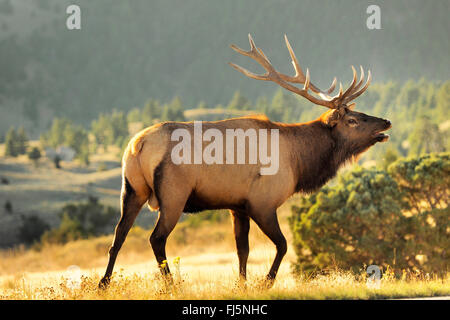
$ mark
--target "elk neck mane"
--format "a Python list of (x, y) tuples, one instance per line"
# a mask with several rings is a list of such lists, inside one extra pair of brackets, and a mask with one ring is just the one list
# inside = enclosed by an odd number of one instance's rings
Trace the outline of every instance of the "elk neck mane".
[(347, 163), (356, 160), (358, 155), (364, 151), (350, 144), (342, 137), (333, 136), (331, 128), (318, 119), (314, 121), (304, 123), (289, 125), (284, 125), (285, 131), (293, 143), (290, 152), (291, 163), (293, 170), (296, 174), (295, 178), (297, 182), (295, 192), (310, 193), (318, 189), (335, 176), (339, 168), (343, 166)]

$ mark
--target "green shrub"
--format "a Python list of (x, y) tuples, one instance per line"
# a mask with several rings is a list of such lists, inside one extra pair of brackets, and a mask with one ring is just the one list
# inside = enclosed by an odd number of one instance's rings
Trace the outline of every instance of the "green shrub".
[(441, 207), (447, 207), (450, 201), (449, 187), (450, 185), (450, 152), (443, 153), (428, 154), (413, 158), (401, 159), (395, 162), (388, 167), (388, 172), (397, 182), (401, 190), (405, 195), (408, 201), (416, 213)]
[(72, 218), (65, 212), (62, 217), (61, 222), (59, 227), (48, 231), (43, 234), (41, 239), (43, 243), (67, 243), (67, 242), (88, 237), (80, 222), (76, 218)]
[(12, 204), (10, 200), (6, 200), (6, 202), (4, 204), (4, 208), (5, 212), (10, 214), (13, 213), (13, 208)]
[(207, 222), (217, 223), (222, 221), (229, 216), (226, 210), (207, 210), (200, 213), (190, 214), (188, 214), (185, 220), (188, 227), (190, 227), (194, 228), (199, 227), (202, 223)]
[(41, 236), (49, 229), (49, 225), (42, 219), (36, 215), (32, 215), (28, 216), (22, 216), (22, 224), (19, 230), (19, 238), (22, 243), (29, 245), (34, 243), (40, 240)]
[[(341, 175), (336, 186), (322, 188), (319, 192), (301, 200), (299, 204), (292, 207), (292, 215), (290, 219), (290, 226), (294, 236), (294, 245), (297, 256), (296, 270), (311, 271), (328, 268), (337, 265), (343, 268), (350, 268), (356, 271), (365, 265), (375, 264), (381, 266), (390, 265), (397, 269), (410, 268), (436, 272), (447, 271), (449, 264), (449, 255), (446, 248), (450, 247), (450, 224), (448, 202), (448, 171), (449, 161), (448, 152), (443, 154), (423, 156), (419, 158), (398, 160), (389, 166), (389, 172), (374, 169), (366, 170), (359, 168), (351, 172)], [(428, 206), (425, 199), (430, 201)]]
[(115, 225), (119, 216), (119, 212), (114, 208), (100, 204), (97, 198), (93, 197), (90, 197), (86, 202), (78, 203), (71, 203), (64, 206), (60, 213), (61, 217), (61, 222), (58, 228), (46, 232), (42, 237), (42, 242), (53, 243), (65, 243), (69, 241), (96, 236), (104, 235), (111, 232)]
[(32, 162), (33, 160), (34, 165), (37, 166), (38, 162), (41, 157), (41, 153), (39, 149), (40, 148), (34, 147), (28, 152), (28, 157)]

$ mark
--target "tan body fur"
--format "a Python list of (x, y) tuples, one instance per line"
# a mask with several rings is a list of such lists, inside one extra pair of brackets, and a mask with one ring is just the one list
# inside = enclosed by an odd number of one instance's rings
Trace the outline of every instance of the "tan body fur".
[[(335, 175), (340, 166), (366, 150), (372, 145), (386, 138), (380, 138), (379, 133), (391, 126), (388, 121), (345, 109), (344, 116), (337, 110), (331, 110), (323, 114), (319, 119), (307, 123), (287, 124), (272, 122), (264, 116), (246, 117), (213, 122), (202, 122), (203, 132), (210, 128), (216, 128), (224, 134), (226, 129), (279, 129), (279, 171), (273, 175), (260, 175), (261, 164), (174, 164), (171, 159), (171, 150), (179, 141), (170, 141), (173, 130), (180, 128), (186, 129), (194, 136), (194, 124), (186, 122), (168, 122), (155, 125), (140, 132), (131, 140), (124, 154), (123, 161), (122, 217), (116, 229), (116, 236), (110, 252), (110, 260), (103, 285), (107, 283), (112, 270), (117, 253), (142, 206), (147, 202), (150, 207), (160, 211), (157, 224), (150, 239), (158, 264), (166, 259), (165, 244), (168, 236), (175, 226), (183, 212), (194, 212), (210, 209), (231, 209), (240, 265), (240, 275), (245, 278), (248, 253), (248, 241), (249, 219), (254, 220), (261, 229), (277, 245), (277, 255), (268, 276), (270, 280), (274, 279), (280, 263), (286, 251), (286, 241), (279, 228), (275, 210), (284, 203), (286, 199), (296, 192), (311, 192), (320, 187)], [(347, 121), (357, 119), (365, 126), (357, 127)], [(203, 142), (204, 146), (211, 142)]]
[[(261, 175), (261, 164), (216, 164), (174, 164), (170, 154), (179, 141), (171, 141), (173, 130), (184, 128), (194, 137), (194, 122), (167, 122), (150, 127), (137, 134), (130, 142), (123, 157), (123, 181), (121, 201), (122, 216), (116, 228), (114, 241), (109, 253), (108, 266), (99, 286), (105, 288), (109, 283), (117, 255), (142, 206), (147, 202), (154, 209), (159, 209), (159, 217), (150, 239), (151, 245), (158, 264), (164, 266), (161, 273), (171, 276), (166, 261), (165, 247), (167, 239), (183, 212), (196, 212), (208, 209), (230, 209), (239, 261), (239, 273), (242, 279), (246, 279), (246, 268), (249, 251), (248, 235), (250, 226), (249, 222), (251, 218), (275, 245), (277, 253), (267, 277), (269, 287), (273, 283), (282, 260), (287, 250), (287, 243), (279, 227), (276, 211), (294, 192), (310, 193), (319, 188), (332, 178), (343, 164), (354, 159), (376, 143), (386, 141), (389, 137), (381, 132), (392, 127), (389, 121), (353, 111), (354, 103), (348, 104), (367, 89), (371, 79), (371, 71), (363, 87), (364, 74), (361, 66), (361, 78), (358, 82), (356, 72), (353, 66), (353, 81), (345, 91), (340, 87), (339, 93), (333, 97), (327, 95), (335, 89), (336, 80), (326, 92), (320, 90), (310, 82), (309, 71), (304, 75), (286, 36), (285, 40), (296, 72), (294, 77), (278, 73), (249, 34), (250, 51), (245, 51), (233, 45), (234, 50), (257, 61), (267, 72), (262, 75), (257, 75), (239, 66), (230, 65), (250, 78), (275, 82), (286, 89), (302, 96), (312, 102), (330, 108), (318, 119), (307, 123), (291, 124), (276, 123), (263, 116), (256, 116), (202, 123), (203, 132), (210, 128), (218, 129), (224, 137), (226, 129), (266, 129), (269, 142), (272, 129), (279, 129), (279, 170), (273, 175)], [(247, 159), (250, 152), (248, 142), (244, 147)], [(292, 83), (304, 83), (303, 89), (296, 87)], [(313, 91), (317, 96), (310, 94), (309, 90)], [(203, 142), (204, 147), (211, 142)], [(191, 139), (192, 149), (195, 143)]]
[[(211, 127), (219, 129), (225, 134), (225, 129), (265, 129), (269, 128), (280, 129), (279, 145), (280, 149), (280, 163), (278, 173), (274, 175), (259, 175), (261, 164), (194, 164), (171, 165), (169, 176), (165, 176), (164, 184), (173, 192), (177, 189), (181, 196), (188, 197), (193, 190), (198, 197), (205, 200), (212, 206), (218, 208), (229, 208), (243, 201), (256, 205), (268, 206), (277, 208), (291, 195), (295, 192), (296, 183), (291, 153), (288, 151), (293, 147), (289, 142), (289, 130), (284, 130), (286, 125), (273, 123), (264, 117), (257, 118), (244, 118), (204, 123), (202, 129), (206, 130)], [(164, 158), (166, 163), (170, 162), (170, 152), (176, 143), (170, 139), (174, 124), (165, 122), (144, 130), (136, 135), (131, 141), (123, 159), (124, 173), (137, 193), (148, 200), (151, 209), (160, 209), (154, 186), (154, 171)], [(193, 134), (193, 123), (178, 123), (176, 127), (186, 127)], [(204, 142), (205, 146), (210, 142)], [(171, 177), (173, 181), (168, 180)]]

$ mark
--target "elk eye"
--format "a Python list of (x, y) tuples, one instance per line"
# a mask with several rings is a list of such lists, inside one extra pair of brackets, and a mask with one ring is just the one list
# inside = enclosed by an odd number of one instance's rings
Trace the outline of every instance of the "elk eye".
[(348, 123), (352, 125), (356, 125), (357, 123), (357, 121), (353, 119), (349, 119), (348, 122)]

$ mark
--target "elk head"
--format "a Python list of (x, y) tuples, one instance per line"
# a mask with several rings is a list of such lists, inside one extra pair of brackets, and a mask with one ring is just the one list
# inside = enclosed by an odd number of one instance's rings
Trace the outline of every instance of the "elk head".
[[(363, 93), (369, 86), (371, 79), (371, 73), (369, 69), (367, 80), (362, 87), (365, 78), (363, 69), (361, 66), (361, 75), (359, 81), (355, 68), (351, 66), (353, 73), (353, 78), (351, 83), (348, 88), (344, 91), (340, 82), (339, 92), (334, 96), (330, 96), (336, 86), (336, 79), (335, 77), (330, 87), (325, 91), (321, 90), (310, 81), (310, 77), (309, 70), (304, 74), (295, 55), (286, 35), (285, 38), (286, 45), (289, 51), (296, 74), (294, 76), (290, 76), (277, 72), (261, 49), (256, 47), (250, 34), (248, 34), (251, 49), (248, 51), (243, 50), (234, 45), (230, 45), (232, 49), (241, 54), (250, 57), (261, 65), (267, 72), (262, 75), (254, 74), (246, 69), (232, 63), (229, 63), (232, 67), (249, 77), (257, 80), (272, 81), (284, 88), (301, 96), (316, 104), (332, 109), (323, 114), (319, 119), (322, 123), (330, 129), (332, 135), (338, 143), (339, 147), (346, 149), (354, 155), (361, 153), (374, 144), (378, 142), (385, 142), (390, 137), (382, 132), (392, 127), (390, 121), (353, 111), (355, 104), (351, 102)], [(303, 88), (296, 87), (293, 83), (303, 84)]]

